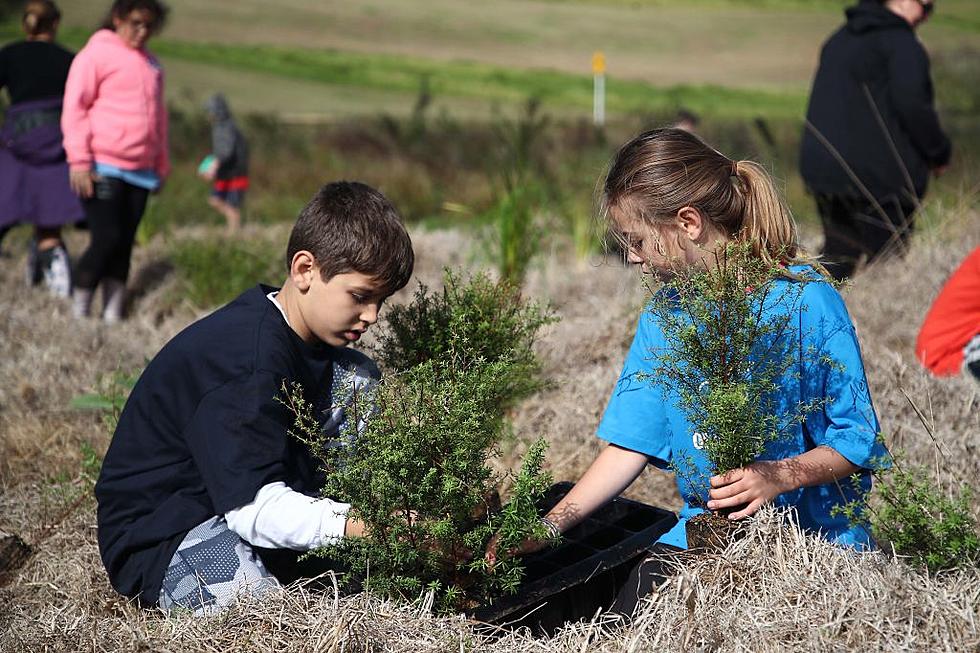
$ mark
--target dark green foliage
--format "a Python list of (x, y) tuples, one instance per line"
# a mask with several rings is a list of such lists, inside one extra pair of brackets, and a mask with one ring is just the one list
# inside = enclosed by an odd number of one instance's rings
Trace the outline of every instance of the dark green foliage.
[[(868, 529), (881, 547), (893, 549), (896, 554), (907, 557), (913, 565), (925, 567), (932, 573), (957, 568), (975, 567), (980, 565), (980, 528), (973, 512), (974, 496), (971, 488), (966, 486), (943, 488), (924, 467), (903, 465), (900, 456), (895, 456), (890, 466), (887, 461), (875, 461), (875, 482), (871, 499), (853, 502), (836, 511), (848, 517), (851, 522)], [(859, 478), (851, 481), (860, 489)]]
[[(716, 255), (715, 265), (678, 269), (675, 276), (651, 301), (647, 310), (662, 328), (666, 345), (663, 350), (653, 352), (654, 370), (652, 378), (678, 394), (681, 408), (703, 438), (703, 450), (716, 474), (750, 465), (765, 449), (767, 444), (783, 438), (815, 405), (780, 406), (777, 394), (779, 381), (791, 373), (799, 352), (792, 349), (797, 344), (792, 332), (794, 325), (791, 312), (772, 308), (797, 304), (805, 280), (776, 283), (776, 279), (787, 274), (783, 267), (768, 264), (752, 254), (744, 243), (730, 243)], [(682, 461), (676, 473), (689, 475), (694, 472)]]
[(543, 234), (542, 230), (535, 222), (536, 213), (543, 204), (535, 188), (528, 186), (520, 186), (502, 192), (485, 216), (495, 227), (489, 244), (494, 262), (501, 277), (516, 284), (522, 283), (533, 258), (539, 252)]
[(478, 274), (465, 281), (451, 271), (445, 270), (443, 291), (432, 293), (424, 286), (420, 286), (410, 304), (391, 307), (387, 311), (384, 325), (378, 337), (377, 360), (384, 370), (401, 372), (428, 361), (448, 361), (453, 358), (460, 369), (468, 369), (478, 361), (490, 363), (506, 360), (507, 364), (497, 381), (500, 407), (504, 408), (540, 389), (544, 383), (540, 376), (540, 363), (533, 350), (534, 339), (540, 328), (556, 319), (545, 307), (522, 300), (519, 287), (506, 281), (495, 282), (485, 275)]
[(447, 271), (445, 290), (432, 295), (421, 289), (409, 305), (391, 309), (388, 326), (381, 336), (381, 361), (389, 372), (383, 381), (354, 403), (375, 408), (361, 431), (340, 434), (345, 446), (333, 446), (338, 435), (322, 433), (299, 387), (284, 388), (284, 400), (296, 416), (292, 434), (307, 443), (320, 460), (327, 475), (323, 495), (352, 504), (351, 514), (366, 525), (365, 537), (349, 538), (318, 552), (345, 563), (367, 588), (385, 595), (411, 599), (431, 590), (437, 609), (444, 611), (470, 607), (516, 589), (524, 572), (520, 560), (505, 555), (492, 571), (482, 562), (483, 551), (491, 535), (499, 531), (503, 551), (526, 538), (547, 536), (535, 506), (552, 481), (543, 469), (545, 444), (542, 439), (532, 445), (519, 472), (510, 477), (509, 502), (501, 508), (498, 490), (502, 480), (490, 464), (509, 429), (505, 408), (540, 386), (539, 363), (530, 349), (537, 329), (549, 319), (540, 308), (525, 303), (511, 286), (476, 276), (466, 284)]
[(494, 202), (487, 214), (488, 221), (495, 226), (489, 243), (500, 277), (516, 285), (520, 285), (534, 256), (539, 250), (544, 231), (536, 224), (537, 215), (543, 207), (553, 204), (548, 197), (548, 189), (554, 186), (554, 180), (543, 154), (545, 137), (550, 121), (540, 110), (540, 102), (532, 98), (527, 102), (524, 113), (515, 121), (498, 118), (494, 126), (494, 131), (500, 145), (492, 166), (488, 172), (494, 192)]

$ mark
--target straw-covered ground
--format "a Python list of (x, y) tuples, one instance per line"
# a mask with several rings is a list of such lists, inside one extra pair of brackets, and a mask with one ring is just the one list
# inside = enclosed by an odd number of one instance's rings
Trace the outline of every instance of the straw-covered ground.
[[(205, 311), (184, 301), (165, 260), (165, 241), (160, 236), (136, 252), (134, 270), (135, 297), (132, 318), (117, 327), (71, 321), (66, 304), (23, 290), (21, 253), (0, 258), (0, 439), (0, 529), (17, 533), (34, 546), (34, 556), (0, 588), (0, 651), (448, 651), (721, 650), (782, 651), (867, 650), (980, 651), (980, 571), (968, 570), (931, 577), (885, 554), (853, 554), (799, 533), (769, 510), (756, 520), (749, 535), (721, 555), (690, 560), (648, 601), (633, 624), (623, 627), (600, 617), (590, 623), (571, 624), (550, 639), (536, 639), (526, 632), (494, 633), (461, 617), (433, 617), (422, 603), (404, 606), (363, 595), (349, 597), (293, 586), (263, 605), (245, 604), (213, 619), (168, 618), (136, 609), (112, 591), (100, 563), (95, 540), (95, 504), (86, 492), (86, 443), (101, 455), (110, 438), (98, 414), (70, 407), (73, 396), (103, 388), (113, 370), (135, 371), (173, 334)], [(980, 475), (980, 387), (965, 378), (933, 379), (920, 370), (912, 352), (915, 334), (930, 301), (954, 266), (980, 239), (980, 217), (972, 209), (951, 207), (946, 226), (921, 235), (909, 257), (860, 276), (845, 294), (862, 342), (869, 380), (886, 436), (912, 460), (933, 467), (944, 482), (973, 484)], [(541, 336), (540, 350), (555, 387), (527, 401), (514, 416), (518, 432), (526, 441), (541, 433), (550, 441), (549, 465), (556, 478), (574, 479), (584, 470), (599, 446), (592, 433), (627, 349), (642, 296), (635, 274), (616, 263), (575, 264), (554, 253), (530, 273), (528, 294), (553, 303), (562, 320)], [(443, 264), (474, 265), (473, 244), (462, 233), (416, 232), (420, 279), (435, 285)], [(632, 487), (631, 495), (653, 504), (678, 507), (671, 477), (651, 470)], [(217, 231), (184, 230), (185, 237), (217, 237)], [(72, 233), (71, 249), (80, 252), (84, 236)], [(513, 461), (522, 451), (520, 444), (506, 455)], [(285, 240), (284, 228), (267, 236)]]

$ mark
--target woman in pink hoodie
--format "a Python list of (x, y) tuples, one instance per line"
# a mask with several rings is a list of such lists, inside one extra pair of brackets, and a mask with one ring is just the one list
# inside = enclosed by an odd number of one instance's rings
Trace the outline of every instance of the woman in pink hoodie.
[(72, 189), (82, 198), (91, 235), (90, 245), (76, 265), (73, 308), (77, 318), (89, 315), (94, 291), (101, 283), (104, 303), (103, 320), (116, 323), (122, 317), (132, 246), (150, 192), (159, 191), (169, 171), (167, 139), (168, 122), (163, 93), (163, 71), (157, 59), (145, 47), (146, 41), (162, 27), (169, 9), (157, 0), (115, 0), (104, 24), (74, 58), (66, 84), (61, 123)]

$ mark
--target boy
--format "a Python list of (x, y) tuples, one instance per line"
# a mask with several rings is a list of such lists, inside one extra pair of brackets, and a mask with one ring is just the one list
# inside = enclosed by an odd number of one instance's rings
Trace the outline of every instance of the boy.
[(213, 95), (206, 103), (205, 107), (212, 129), (212, 164), (201, 173), (204, 178), (213, 182), (212, 190), (209, 199), (209, 205), (225, 218), (228, 231), (232, 233), (237, 232), (241, 225), (241, 211), (249, 184), (248, 171), (248, 148), (246, 140), (232, 117), (228, 103), (221, 93)]
[(183, 331), (167, 344), (148, 365), (126, 403), (105, 459), (97, 486), (99, 549), (113, 587), (123, 594), (166, 612), (177, 606), (203, 615), (218, 611), (243, 594), (259, 595), (298, 576), (297, 553), (363, 532), (361, 523), (346, 517), (348, 505), (311, 497), (323, 483), (315, 460), (304, 445), (287, 434), (294, 417), (277, 399), (283, 386), (299, 383), (326, 430), (341, 432), (347, 417), (336, 400), (377, 380), (379, 371), (365, 355), (344, 349), (376, 321), (382, 302), (408, 282), (415, 262), (411, 242), (395, 208), (378, 191), (354, 181), (325, 185), (301, 212), (288, 240), (288, 276), (280, 290), (259, 285)]

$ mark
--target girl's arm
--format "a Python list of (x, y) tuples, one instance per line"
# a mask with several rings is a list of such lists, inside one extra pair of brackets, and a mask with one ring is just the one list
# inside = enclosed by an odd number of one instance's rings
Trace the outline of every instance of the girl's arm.
[(61, 121), (63, 136), (63, 144), (71, 170), (90, 170), (93, 164), (93, 158), (91, 150), (91, 129), (88, 113), (98, 94), (99, 81), (97, 63), (91, 55), (83, 49), (73, 60), (66, 82)]
[[(595, 510), (618, 495), (634, 481), (647, 465), (648, 459), (646, 455), (610, 444), (605, 448), (566, 496), (546, 515), (546, 519), (555, 523), (560, 531), (564, 532), (575, 526)], [(530, 553), (543, 547), (545, 542), (527, 541), (521, 547), (519, 553)], [(496, 536), (487, 547), (486, 559), (492, 565), (496, 560)]]
[(819, 446), (802, 454), (779, 461), (758, 461), (747, 466), (710, 479), (711, 487), (707, 509), (716, 510), (742, 505), (746, 507), (730, 515), (729, 519), (739, 519), (752, 515), (763, 505), (770, 502), (783, 493), (806, 487), (831, 483), (858, 472), (861, 468), (847, 460), (844, 456), (828, 446)]
[(555, 523), (561, 532), (565, 532), (579, 523), (598, 508), (620, 494), (637, 478), (647, 465), (648, 459), (646, 455), (610, 444), (606, 446), (589, 468), (564, 498), (547, 514), (546, 518)]

